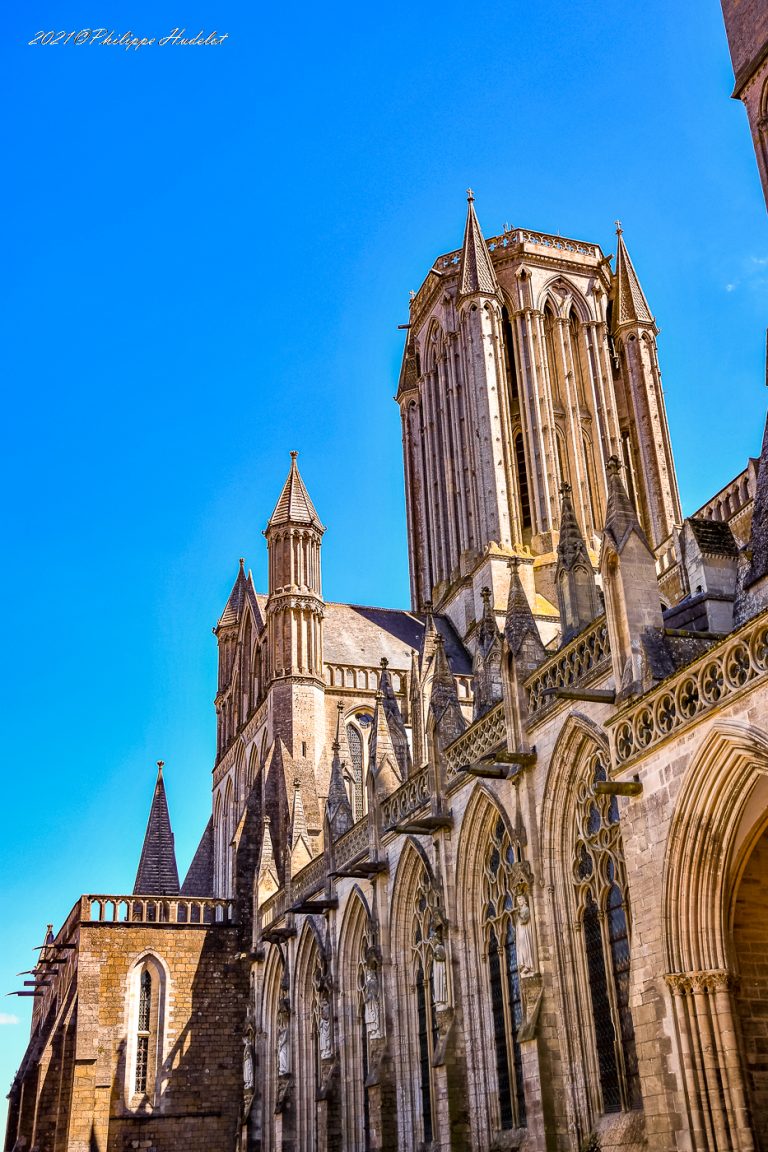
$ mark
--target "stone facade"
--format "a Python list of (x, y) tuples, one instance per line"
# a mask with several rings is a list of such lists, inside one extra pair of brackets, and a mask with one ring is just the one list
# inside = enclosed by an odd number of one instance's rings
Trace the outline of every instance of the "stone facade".
[(598, 246), (518, 229), (485, 242), (470, 194), (463, 248), (436, 261), (413, 302), (400, 382), (413, 603), (411, 612), (328, 602), (320, 578), (323, 528), (294, 458), (267, 529), (269, 589), (258, 594), (243, 560), (218, 625), (217, 747), (210, 818), (188, 876), (179, 885), (161, 764), (133, 894), (83, 896), (57, 934), (49, 933), (33, 975), (34, 1014), (29, 1048), (12, 1087), (6, 1152), (122, 1152), (129, 1149), (247, 1152), (446, 1152), (450, 1150), (750, 1152), (766, 1146), (768, 950), (768, 449), (691, 518), (681, 517), (655, 347), (655, 323), (619, 230), (615, 267)]

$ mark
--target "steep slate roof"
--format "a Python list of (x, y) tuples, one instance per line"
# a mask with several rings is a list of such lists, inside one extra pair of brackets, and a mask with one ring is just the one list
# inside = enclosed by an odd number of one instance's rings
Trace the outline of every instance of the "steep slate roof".
[(158, 773), (143, 846), (134, 887), (134, 894), (179, 895), (179, 880), (172, 832), (162, 772), (162, 762), (158, 762)]
[[(404, 611), (356, 605), (326, 602), (323, 637), (324, 659), (327, 663), (376, 665), (384, 657), (388, 660), (390, 669), (405, 671), (410, 669), (412, 650), (421, 650), (426, 618)], [(447, 617), (434, 616), (434, 623), (445, 642), (446, 652), (452, 669), (456, 675), (471, 675), (471, 659)]]
[(728, 556), (732, 557), (738, 555), (738, 548), (732, 532), (728, 524), (724, 522), (707, 518), (690, 517), (689, 521), (692, 531), (702, 553), (715, 556)]
[(181, 896), (190, 896), (209, 897), (213, 895), (213, 867), (214, 863), (213, 848), (213, 821), (211, 816), (208, 822), (202, 836), (181, 888)]
[(620, 225), (617, 230), (618, 241), (613, 292), (613, 328), (626, 323), (638, 323), (653, 324), (654, 320), (623, 240), (622, 230)]
[(299, 472), (296, 461), (298, 453), (292, 450), (290, 470), (282, 491), (268, 524), (268, 527), (285, 524), (312, 525), (321, 532), (325, 531), (310, 498)]
[(217, 629), (238, 624), (244, 601), (248, 593), (247, 588), (248, 579), (245, 574), (244, 559), (240, 557), (238, 575), (222, 614), (217, 625)]
[(459, 294), (463, 296), (479, 292), (494, 295), (498, 292), (498, 284), (492, 263), (492, 259), (481, 231), (474, 209), (474, 196), (471, 190), (467, 190), (468, 208), (459, 274)]

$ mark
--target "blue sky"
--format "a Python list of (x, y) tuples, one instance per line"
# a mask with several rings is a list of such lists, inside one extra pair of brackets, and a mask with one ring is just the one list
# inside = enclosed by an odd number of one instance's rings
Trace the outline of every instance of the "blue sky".
[[(416, 289), (436, 255), (460, 245), (469, 184), (487, 236), (507, 222), (597, 242), (612, 253), (617, 216), (661, 332), (659, 349), (684, 508), (690, 513), (758, 453), (766, 404), (763, 357), (768, 255), (765, 212), (744, 110), (729, 98), (733, 79), (717, 0), (613, 4), (579, 2), (295, 5), (101, 3), (23, 4), (7, 9), (0, 67), (4, 120), (2, 361), (6, 384), (0, 462), (4, 506), (2, 748), (5, 769), (0, 990), (15, 988), (50, 920), (58, 926), (81, 891), (124, 892), (132, 886), (158, 758), (163, 758), (182, 874), (207, 819), (214, 748), (215, 624), (243, 554), (265, 588), (264, 527), (294, 450), (323, 522), (326, 597), (400, 607), (408, 602), (399, 426), (394, 394), (410, 289)], [(27, 45), (36, 32), (101, 27), (159, 39), (176, 27), (229, 33), (219, 46)], [(8, 1085), (26, 1044), (29, 1001), (7, 1000), (0, 1007), (0, 1082)]]

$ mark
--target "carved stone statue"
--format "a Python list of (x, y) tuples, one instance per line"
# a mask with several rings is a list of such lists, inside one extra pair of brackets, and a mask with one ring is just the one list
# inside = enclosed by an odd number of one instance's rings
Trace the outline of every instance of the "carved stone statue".
[(446, 969), (446, 950), (439, 935), (433, 931), (430, 935), (430, 941), (432, 949), (432, 988), (435, 1007), (439, 1009), (448, 1006), (447, 974)]
[(368, 949), (364, 969), (364, 983), (363, 987), (364, 1009), (364, 1018), (368, 1039), (377, 1039), (382, 1036), (381, 1017), (380, 988), (377, 958), (374, 949)]
[(245, 1092), (252, 1092), (254, 1088), (254, 1067), (252, 1046), (249, 1036), (245, 1036), (244, 1041), (243, 1064), (243, 1084)]
[(520, 976), (528, 976), (534, 974), (536, 970), (533, 947), (533, 938), (530, 909), (528, 899), (524, 892), (519, 892), (516, 898), (516, 948), (518, 968)]
[(330, 1001), (327, 992), (322, 992), (319, 1001), (318, 1033), (319, 1049), (321, 1059), (330, 1059), (333, 1054), (333, 1049), (331, 1033), (331, 1012)]
[(283, 1076), (288, 1075), (290, 1071), (289, 1033), (290, 1017), (290, 1011), (287, 999), (283, 998), (278, 1012), (277, 1023), (277, 1065), (278, 1075)]

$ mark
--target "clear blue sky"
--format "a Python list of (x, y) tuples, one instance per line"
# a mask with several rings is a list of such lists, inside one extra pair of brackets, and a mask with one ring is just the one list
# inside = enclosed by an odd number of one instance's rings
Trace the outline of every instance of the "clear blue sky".
[[(403, 607), (408, 598), (396, 382), (408, 301), (437, 254), (460, 245), (469, 184), (487, 236), (508, 222), (598, 242), (611, 253), (617, 216), (661, 330), (660, 353), (684, 506), (690, 513), (758, 453), (766, 400), (763, 359), (768, 253), (766, 217), (743, 108), (729, 98), (733, 80), (718, 0), (605, 4), (569, 0), (307, 5), (100, 2), (7, 6), (0, 63), (4, 121), (2, 351), (5, 398), (0, 461), (4, 510), (2, 710), (5, 784), (0, 990), (20, 987), (14, 973), (30, 966), (48, 920), (58, 926), (81, 891), (124, 892), (132, 886), (158, 759), (163, 758), (182, 874), (207, 819), (214, 748), (215, 624), (243, 554), (265, 588), (264, 527), (294, 450), (323, 522), (326, 597)], [(27, 46), (37, 31), (102, 27), (161, 38), (182, 22), (188, 33), (226, 31), (229, 39), (217, 47)], [(0, 1026), (0, 1086), (8, 1084), (26, 1043), (29, 1001), (3, 1000), (0, 1009), (21, 1019)]]

